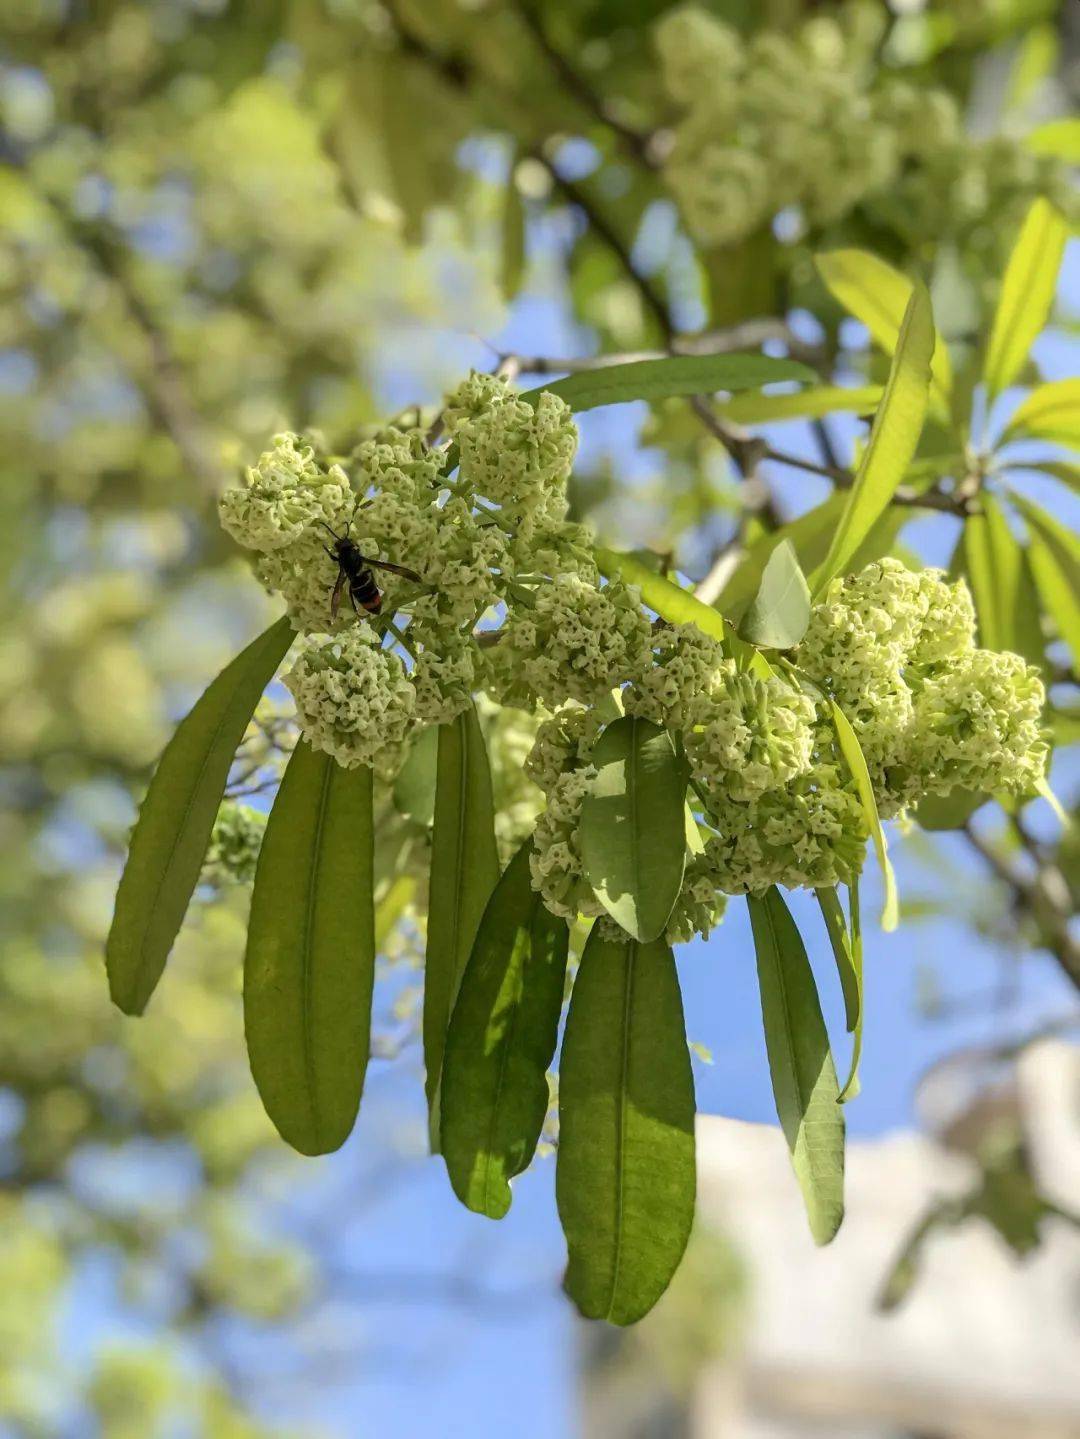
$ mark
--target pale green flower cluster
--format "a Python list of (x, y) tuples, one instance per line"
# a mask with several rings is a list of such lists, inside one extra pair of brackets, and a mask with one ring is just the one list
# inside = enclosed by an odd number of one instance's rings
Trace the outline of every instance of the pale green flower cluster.
[(939, 570), (909, 571), (899, 560), (887, 558), (855, 575), (833, 581), (823, 601), (815, 607), (794, 661), (812, 680), (835, 698), (851, 722), (863, 748), (881, 815), (894, 816), (914, 805), (923, 794), (946, 794), (955, 786), (987, 792), (1031, 794), (1045, 771), (1048, 750), (1040, 725), (1045, 692), (1038, 672), (1017, 656), (975, 649), (975, 617), (970, 594), (962, 580), (951, 585)]
[(787, 34), (766, 28), (745, 40), (734, 29), (697, 8), (672, 11), (657, 24), (656, 40), (667, 90), (684, 110), (665, 172), (693, 232), (709, 246), (735, 244), (769, 223), (779, 212), (791, 209), (809, 226), (831, 225), (866, 204), (914, 242), (958, 234), (1026, 204), (1039, 193), (1074, 205), (1067, 173), (1055, 158), (1035, 156), (1015, 139), (971, 140), (964, 133), (957, 103), (948, 92), (915, 88), (882, 72), (874, 54), (888, 15), (883, 6), (855, 3), (841, 7), (835, 18), (819, 14)]
[[(604, 726), (621, 711), (646, 717), (677, 736), (688, 763), (691, 827), (684, 884), (666, 931), (672, 943), (707, 933), (721, 918), (726, 895), (850, 882), (862, 868), (868, 835), (863, 806), (836, 738), (830, 700), (840, 704), (861, 742), (882, 816), (898, 816), (924, 796), (955, 787), (1028, 795), (1044, 773), (1047, 750), (1039, 723), (1045, 694), (1038, 674), (1017, 657), (975, 649), (973, 607), (966, 586), (887, 558), (830, 585), (796, 651), (765, 677), (737, 665), (724, 643), (690, 626), (653, 622), (635, 588), (599, 575), (587, 532), (567, 521), (566, 487), (578, 440), (570, 410), (553, 394), (523, 400), (497, 377), (472, 375), (449, 398), (443, 415), (449, 442), (435, 448), (420, 430), (385, 429), (363, 440), (341, 463), (322, 462), (313, 446), (284, 434), (221, 502), (224, 527), (256, 554), (259, 577), (282, 595), (302, 641), (286, 680), (304, 739), (345, 766), (371, 765), (384, 779), (395, 775), (417, 728), (448, 722), (475, 701), (519, 712), (520, 725), (487, 724), (503, 747), (494, 759), (508, 797), (499, 837), (504, 858), (534, 824), (533, 883), (551, 911), (572, 918), (601, 911), (583, 872), (579, 820), (593, 776), (592, 749)], [(381, 613), (356, 616), (346, 602), (332, 621), (330, 596), (338, 574), (328, 530), (354, 539), (362, 555), (409, 568), (419, 579), (375, 569), (385, 602)], [(690, 88), (704, 63), (735, 65), (730, 38), (723, 35), (680, 69), (678, 84)], [(253, 826), (237, 810), (218, 847), (243, 850)]]
[(347, 769), (368, 764), (383, 773), (393, 773), (402, 760), (414, 719), (417, 693), (399, 656), (379, 646), (379, 638), (368, 624), (360, 624), (335, 637), (312, 637), (283, 678), (295, 701), (298, 721), (305, 740), (315, 749), (329, 754)]
[(246, 470), (244, 485), (227, 490), (220, 501), (220, 518), (225, 531), (247, 548), (273, 553), (291, 545), (321, 521), (333, 521), (351, 497), (350, 481), (344, 471), (336, 464), (325, 471), (315, 460), (313, 448), (288, 432), (274, 436), (273, 447), (262, 455), (257, 465)]

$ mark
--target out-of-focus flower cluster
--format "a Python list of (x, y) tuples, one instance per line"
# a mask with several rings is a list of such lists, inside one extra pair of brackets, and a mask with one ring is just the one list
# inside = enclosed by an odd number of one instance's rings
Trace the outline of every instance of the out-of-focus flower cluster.
[[(591, 751), (605, 724), (621, 712), (643, 716), (677, 735), (688, 766), (687, 861), (683, 889), (667, 927), (671, 942), (706, 934), (721, 918), (727, 895), (852, 882), (862, 867), (869, 835), (864, 807), (836, 736), (831, 700), (845, 712), (863, 748), (881, 815), (891, 817), (953, 787), (1030, 795), (1046, 769), (1042, 679), (1021, 658), (975, 648), (973, 605), (965, 585), (887, 558), (830, 585), (796, 650), (764, 676), (740, 667), (724, 642), (688, 625), (655, 625), (634, 587), (600, 578), (587, 533), (567, 520), (566, 485), (578, 438), (570, 411), (555, 395), (521, 399), (495, 376), (471, 375), (447, 401), (443, 417), (449, 443), (435, 448), (417, 431), (389, 430), (361, 443), (350, 457), (324, 462), (297, 436), (283, 436), (222, 502), (223, 524), (256, 553), (258, 573), (284, 600), (303, 641), (286, 681), (306, 740), (345, 766), (371, 765), (384, 780), (394, 777), (418, 729), (454, 718), (478, 695), (486, 711), (527, 713), (511, 763), (520, 781), (500, 835), (504, 854), (531, 828), (537, 792), (546, 800), (534, 830), (533, 883), (551, 910), (570, 919), (601, 913), (583, 870), (579, 821), (594, 774)], [(328, 529), (355, 539), (362, 555), (409, 567), (421, 580), (375, 570), (386, 599), (381, 613), (330, 612), (337, 566)], [(222, 829), (221, 848), (241, 847), (244, 814), (237, 810)], [(455, 446), (458, 473), (446, 473)]]
[(211, 838), (204, 863), (203, 878), (212, 883), (231, 881), (248, 884), (254, 877), (267, 819), (266, 813), (233, 799), (226, 799), (222, 803), (211, 834)]
[(881, 72), (877, 54), (888, 17), (886, 7), (855, 2), (831, 16), (816, 16), (789, 34), (765, 29), (745, 40), (735, 30), (696, 7), (673, 11), (658, 24), (656, 38), (665, 84), (683, 111), (665, 173), (693, 231), (707, 245), (726, 245), (745, 239), (787, 209), (812, 227), (834, 224), (862, 205), (912, 244), (960, 237), (979, 227), (984, 243), (995, 244), (1005, 217), (1020, 213), (1041, 193), (1074, 214), (1077, 200), (1066, 167), (1055, 157), (1036, 155), (1013, 137), (974, 139), (964, 133), (958, 105), (948, 91), (916, 87)]

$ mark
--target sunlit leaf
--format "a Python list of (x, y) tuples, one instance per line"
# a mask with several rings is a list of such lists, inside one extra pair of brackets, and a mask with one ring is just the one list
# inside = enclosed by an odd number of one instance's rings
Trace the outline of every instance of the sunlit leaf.
[(511, 1205), (510, 1178), (524, 1170), (532, 1159), (550, 1101), (546, 1073), (553, 1059), (563, 998), (569, 933), (566, 921), (549, 913), (531, 883), (531, 839), (518, 850), (488, 900), (461, 984), (447, 1034), (441, 1090), (441, 1147), (455, 1194), (469, 1208), (493, 1218), (503, 1217)]
[[(873, 340), (890, 356), (895, 353), (915, 287), (909, 278), (873, 254), (860, 250), (836, 250), (816, 256), (815, 263), (828, 289), (844, 308), (866, 326)], [(952, 370), (944, 338), (932, 339), (931, 396), (935, 410), (948, 416), (953, 383)]]
[(898, 898), (894, 872), (888, 856), (887, 844), (878, 813), (869, 772), (858, 738), (840, 707), (832, 701), (831, 709), (838, 742), (842, 754), (854, 780), (882, 875), (884, 890), (884, 899), (881, 923), (886, 932), (895, 929), (898, 919)]
[(1036, 439), (1080, 449), (1080, 378), (1048, 382), (1031, 391), (1014, 412), (1001, 439), (1001, 445), (1013, 439)]
[(643, 603), (672, 624), (694, 624), (704, 633), (716, 639), (725, 640), (727, 634), (722, 616), (717, 609), (702, 603), (690, 592), (662, 576), (633, 556), (597, 547), (593, 554), (601, 573), (608, 578), (618, 578), (639, 588)]
[[(751, 544), (720, 595), (717, 606), (726, 614), (734, 617), (757, 593), (766, 563), (778, 545), (787, 540), (793, 547), (804, 573), (808, 574), (820, 566), (826, 555), (837, 523), (847, 501), (844, 491), (836, 491), (820, 505)], [(897, 534), (911, 514), (891, 506), (880, 518), (852, 558), (851, 569), (856, 572), (866, 564), (892, 550)]]
[(302, 1154), (333, 1152), (348, 1138), (357, 1114), (368, 1058), (375, 947), (374, 941), (372, 774), (368, 768), (346, 769), (300, 740), (289, 762), (266, 827), (253, 890), (244, 971), (245, 1032), (252, 1073), (267, 1112), (284, 1139)]
[(257, 703), (291, 644), (294, 632), (284, 617), (255, 640), (220, 673), (179, 726), (162, 755), (144, 799), (132, 837), (106, 947), (106, 962), (112, 1001), (129, 1015), (142, 1013), (160, 977), (197, 882), (232, 762)]
[(1080, 117), (1062, 117), (1042, 124), (1029, 133), (1024, 142), (1035, 154), (1056, 156), (1071, 165), (1080, 165)]
[(1055, 519), (1042, 507), (1011, 490), (1010, 497), (1025, 519), (1029, 532), (1028, 553), (1036, 587), (1045, 609), (1053, 621), (1060, 635), (1072, 652), (1075, 662), (1080, 663), (1080, 537)]
[(778, 890), (772, 886), (764, 896), (747, 895), (755, 945), (764, 1030), (777, 1113), (788, 1144), (815, 1243), (826, 1244), (835, 1236), (843, 1217), (844, 1120), (836, 1074), (814, 979), (800, 934)]
[(439, 728), (436, 789), (429, 888), (429, 908), (424, 987), (423, 1042), (432, 1149), (438, 1152), (438, 1091), (447, 1028), (462, 974), (469, 957), (484, 909), (499, 877), (490, 768), (475, 708), (471, 708)]
[(839, 412), (867, 415), (874, 412), (882, 396), (882, 386), (864, 386), (856, 388), (824, 387), (808, 388), (794, 393), (774, 394), (746, 393), (719, 406), (717, 412), (721, 417), (734, 423), (748, 425), (797, 419), (818, 418)]
[(846, 1030), (853, 1035), (852, 1057), (848, 1076), (837, 1098), (842, 1104), (860, 1093), (858, 1073), (862, 1049), (863, 1023), (863, 953), (858, 882), (857, 877), (849, 889), (850, 925), (845, 918), (836, 886), (816, 888), (815, 894), (822, 912), (836, 963), (845, 1005)]
[(640, 400), (649, 401), (758, 388), (767, 384), (788, 380), (813, 381), (815, 372), (798, 362), (755, 354), (726, 354), (711, 356), (677, 356), (663, 359), (638, 361), (579, 372), (522, 393), (521, 398), (533, 403), (545, 390), (560, 396), (573, 410), (578, 412), (602, 406)]
[(584, 875), (602, 905), (623, 929), (644, 943), (657, 939), (663, 932), (681, 888), (685, 862), (685, 827), (686, 765), (668, 732), (642, 717), (626, 715), (609, 724), (593, 748), (591, 762), (597, 772), (582, 807), (579, 831)]
[(922, 284), (914, 286), (898, 339), (883, 399), (875, 417), (869, 440), (825, 560), (813, 576), (812, 591), (818, 597), (833, 577), (842, 573), (889, 503), (903, 479), (919, 440), (926, 411), (930, 360), (934, 345), (934, 329), (929, 297)]
[(968, 516), (963, 529), (963, 566), (975, 604), (981, 645), (987, 648), (1014, 651), (1040, 667), (1044, 657), (1044, 646), (1038, 619), (1038, 601), (1025, 550), (1010, 528), (1007, 518), (992, 494), (984, 489), (981, 495), (982, 513)]
[(759, 589), (740, 626), (740, 635), (752, 643), (762, 647), (784, 650), (797, 645), (805, 633), (810, 618), (810, 595), (808, 586), (791, 541), (782, 541), (772, 552), (764, 568)]
[(987, 794), (954, 787), (947, 795), (926, 795), (919, 802), (914, 812), (914, 817), (922, 828), (930, 832), (940, 832), (961, 829), (975, 812), (993, 797)]
[(695, 1204), (694, 1084), (673, 952), (660, 940), (648, 945), (604, 937), (604, 922), (597, 923), (589, 936), (572, 994), (559, 1071), (560, 1134), (556, 1175), (557, 1202), (569, 1254), (565, 1288), (583, 1315), (625, 1326), (642, 1317), (663, 1294), (683, 1255), (692, 1224)]
[(991, 397), (1000, 393), (1017, 379), (1035, 340), (1045, 327), (1053, 300), (1068, 230), (1064, 217), (1042, 196), (1031, 205), (1007, 264), (992, 325), (983, 368), (984, 379)]
[(400, 770), (393, 789), (394, 806), (403, 816), (422, 826), (431, 826), (434, 816), (439, 730), (433, 725), (421, 730), (412, 741), (408, 754)]

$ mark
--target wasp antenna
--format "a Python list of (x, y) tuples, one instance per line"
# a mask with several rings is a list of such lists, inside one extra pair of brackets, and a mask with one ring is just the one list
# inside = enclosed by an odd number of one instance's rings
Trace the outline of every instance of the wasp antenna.
[(324, 520), (320, 520), (318, 523), (324, 526), (332, 536), (337, 540), (341, 538), (333, 528)]

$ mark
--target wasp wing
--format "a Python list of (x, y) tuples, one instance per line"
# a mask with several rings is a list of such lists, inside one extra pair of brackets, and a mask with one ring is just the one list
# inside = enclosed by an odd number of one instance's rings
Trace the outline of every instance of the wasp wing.
[(382, 569), (403, 577), (419, 584), (424, 584), (422, 577), (415, 571), (403, 566), (364, 556), (364, 563), (374, 567)]

